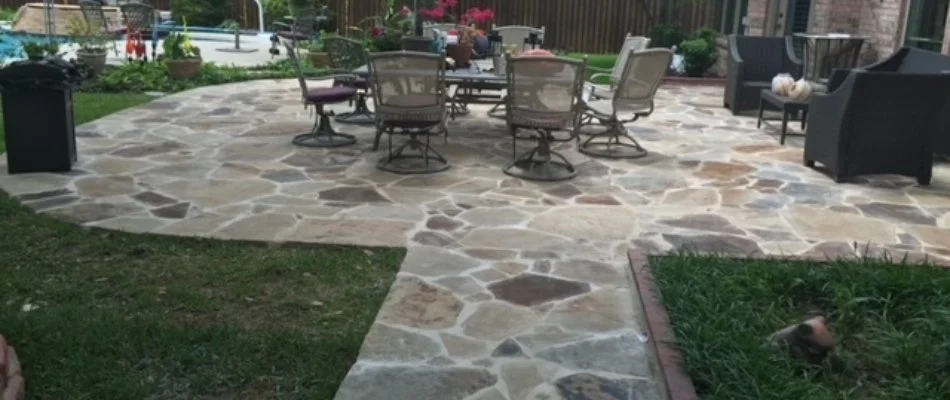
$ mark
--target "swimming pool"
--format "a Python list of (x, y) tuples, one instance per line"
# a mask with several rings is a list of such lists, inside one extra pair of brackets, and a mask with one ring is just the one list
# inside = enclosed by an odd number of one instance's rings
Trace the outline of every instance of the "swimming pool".
[[(27, 57), (23, 50), (23, 44), (27, 42), (39, 41), (44, 42), (48, 40), (47, 35), (40, 35), (17, 32), (4, 31), (0, 31), (0, 61), (5, 61), (13, 59), (21, 59)], [(66, 44), (71, 42), (70, 37), (54, 35), (49, 37), (49, 40), (55, 41), (61, 45)]]

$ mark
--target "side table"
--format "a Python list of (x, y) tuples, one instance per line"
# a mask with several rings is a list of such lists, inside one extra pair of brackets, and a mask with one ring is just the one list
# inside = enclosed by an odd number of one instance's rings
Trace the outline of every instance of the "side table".
[(780, 144), (784, 145), (785, 140), (787, 133), (787, 128), (789, 120), (801, 122), (801, 129), (804, 130), (807, 118), (808, 108), (808, 102), (799, 101), (783, 96), (777, 94), (768, 89), (762, 89), (760, 97), (760, 102), (758, 114), (757, 128), (761, 128), (763, 120), (778, 120), (776, 119), (767, 119), (763, 117), (766, 103), (775, 109), (781, 111), (782, 115), (781, 119), (782, 123), (781, 129)]

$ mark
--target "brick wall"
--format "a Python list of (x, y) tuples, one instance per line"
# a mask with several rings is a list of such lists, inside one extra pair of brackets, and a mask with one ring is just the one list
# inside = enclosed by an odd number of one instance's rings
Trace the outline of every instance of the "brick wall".
[(748, 34), (752, 36), (760, 36), (765, 35), (767, 12), (768, 12), (769, 0), (749, 0), (748, 3), (747, 14), (749, 25), (749, 30)]
[(865, 45), (866, 49), (862, 55), (866, 62), (881, 59), (886, 57), (901, 47), (902, 32), (905, 19), (904, 12), (904, 0), (866, 0), (864, 6), (861, 10), (861, 23), (858, 34), (869, 38)]

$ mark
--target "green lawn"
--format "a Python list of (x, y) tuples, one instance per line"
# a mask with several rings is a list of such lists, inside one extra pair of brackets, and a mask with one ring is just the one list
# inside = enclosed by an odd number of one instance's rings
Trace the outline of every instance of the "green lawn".
[[(92, 231), (34, 214), (0, 191), (0, 218), (4, 240), (0, 241), (0, 332), (15, 346), (24, 365), (29, 399), (262, 399), (267, 398), (330, 399), (356, 357), (362, 341), (397, 272), (405, 250), (340, 247), (280, 248), (218, 241)], [(79, 94), (76, 99), (77, 119), (82, 122), (149, 100), (143, 95)]]
[[(75, 116), (78, 124), (80, 124), (91, 121), (120, 110), (142, 104), (151, 101), (154, 97), (136, 93), (105, 94), (99, 93), (84, 93), (80, 92), (75, 94), (74, 100), (75, 104)], [(2, 123), (2, 113), (0, 113), (0, 153), (5, 152), (5, 143), (2, 139), (4, 139), (5, 129)]]
[[(950, 285), (950, 270), (927, 267), (895, 266), (875, 261), (837, 262), (825, 267), (799, 262), (757, 261), (737, 261), (706, 257), (680, 255), (652, 260), (653, 269), (673, 326), (678, 348), (683, 352), (686, 367), (703, 399), (747, 399), (751, 400), (824, 399), (950, 399)], [(800, 321), (813, 313), (826, 314), (839, 343), (835, 355), (822, 366), (808, 368), (769, 348), (766, 337), (778, 328)]]

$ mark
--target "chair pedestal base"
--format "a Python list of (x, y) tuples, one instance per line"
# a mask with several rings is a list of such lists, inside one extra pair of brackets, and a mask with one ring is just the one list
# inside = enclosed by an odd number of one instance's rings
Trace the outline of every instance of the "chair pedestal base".
[[(631, 159), (644, 157), (648, 154), (647, 150), (642, 147), (628, 132), (623, 123), (633, 121), (612, 121), (607, 129), (601, 132), (585, 133), (590, 136), (579, 146), (578, 151), (586, 155), (594, 157), (615, 158)], [(588, 118), (589, 125), (592, 118)]]
[[(428, 174), (441, 172), (449, 169), (450, 165), (443, 156), (430, 146), (430, 133), (426, 131), (409, 133), (409, 139), (394, 149), (392, 139), (393, 134), (392, 130), (389, 134), (388, 154), (377, 162), (377, 168), (384, 171), (400, 174)], [(424, 141), (419, 140), (419, 136), (424, 136)]]
[(357, 95), (356, 106), (354, 111), (337, 114), (335, 118), (336, 122), (352, 124), (375, 124), (375, 117), (372, 111), (369, 110), (366, 98), (366, 94), (361, 92)]
[(358, 140), (352, 135), (339, 133), (334, 130), (330, 122), (330, 116), (321, 112), (317, 114), (317, 119), (311, 132), (303, 134), (297, 135), (293, 138), (292, 143), (299, 146), (317, 148), (339, 147), (354, 144)]
[(538, 138), (538, 143), (536, 147), (518, 157), (504, 168), (503, 172), (507, 175), (528, 180), (543, 181), (560, 181), (574, 178), (577, 174), (575, 167), (561, 154), (551, 149), (549, 140), (550, 132), (541, 132)]

